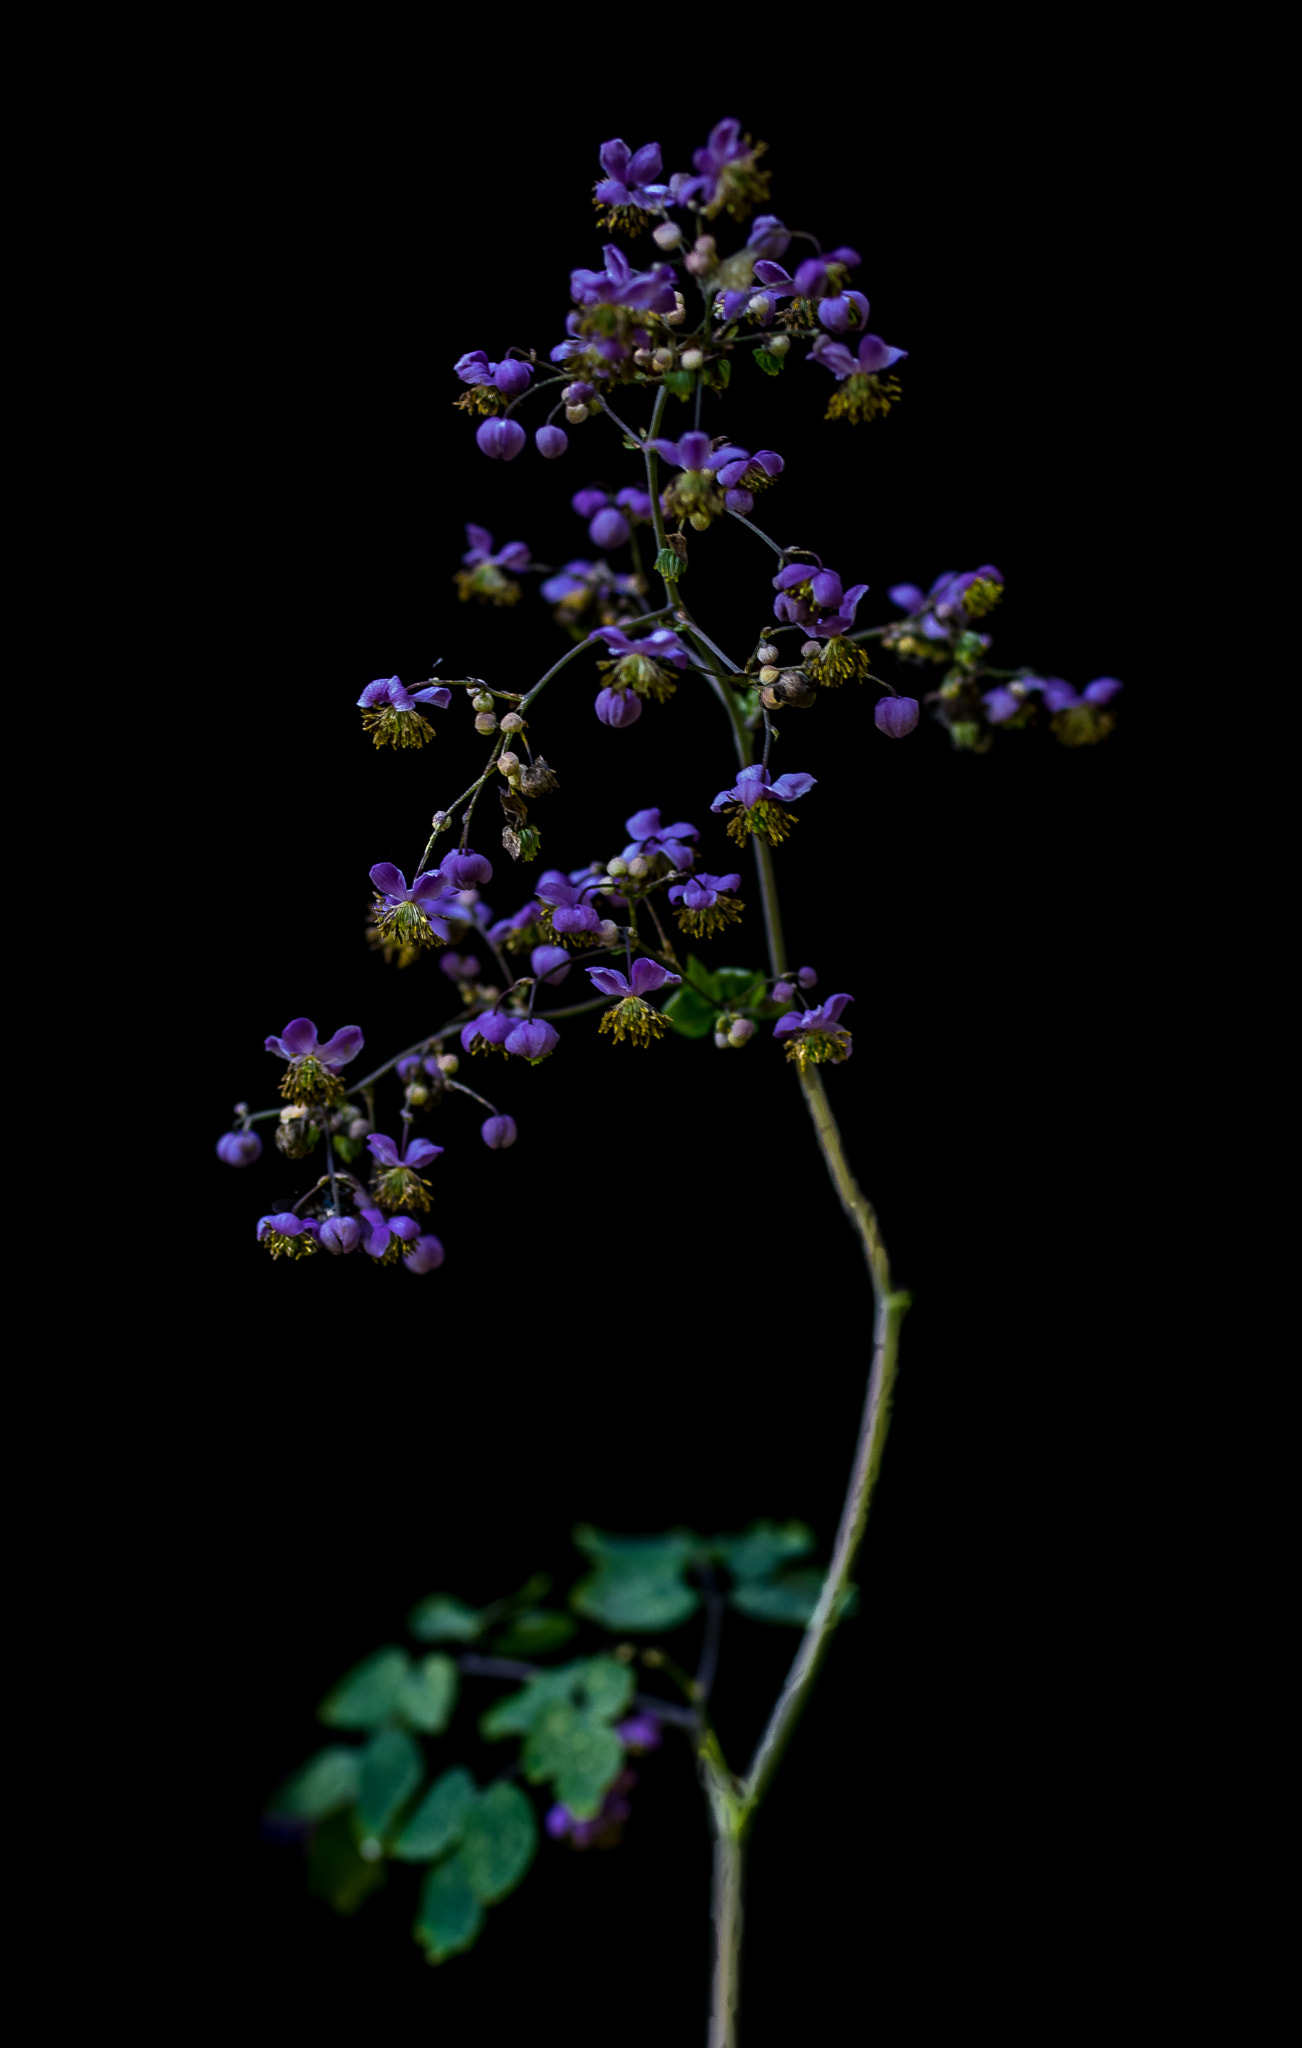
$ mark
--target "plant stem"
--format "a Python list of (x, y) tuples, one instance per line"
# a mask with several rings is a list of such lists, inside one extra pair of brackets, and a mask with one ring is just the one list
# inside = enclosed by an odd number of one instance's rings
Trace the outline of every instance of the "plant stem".
[(713, 1959), (711, 2013), (707, 2048), (735, 2048), (742, 1919), (742, 1843), (738, 1834), (727, 1827), (717, 1829), (714, 1836), (712, 1887)]

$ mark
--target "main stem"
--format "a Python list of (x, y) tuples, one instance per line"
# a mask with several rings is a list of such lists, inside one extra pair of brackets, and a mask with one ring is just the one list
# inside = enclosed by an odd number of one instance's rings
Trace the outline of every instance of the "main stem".
[[(882, 1459), (897, 1368), (900, 1325), (911, 1298), (892, 1289), (889, 1262), (874, 1209), (856, 1183), (818, 1068), (804, 1067), (799, 1082), (814, 1125), (816, 1139), (842, 1207), (862, 1246), (874, 1299), (872, 1354), (858, 1437), (831, 1561), (817, 1604), (744, 1779), (732, 1778), (714, 1739), (702, 1750), (699, 1761), (711, 1812), (714, 1838), (713, 1891), (714, 1956), (709, 2048), (735, 2048), (742, 1920), (742, 1855), (750, 1823), (769, 1786), (821, 1668), (845, 1603), (850, 1575), (863, 1534)], [(789, 973), (771, 846), (753, 836), (770, 971), (776, 976)], [(751, 750), (738, 706), (725, 684), (715, 688), (728, 713), (739, 758), (746, 764)]]

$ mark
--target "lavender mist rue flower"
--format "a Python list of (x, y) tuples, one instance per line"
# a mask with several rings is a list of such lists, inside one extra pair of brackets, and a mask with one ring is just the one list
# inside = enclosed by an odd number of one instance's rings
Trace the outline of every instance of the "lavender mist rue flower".
[(461, 1027), (460, 1040), (463, 1050), (470, 1054), (485, 1053), (496, 1051), (506, 1056), (505, 1042), (517, 1020), (504, 1015), (496, 1010), (490, 1010)]
[(370, 878), (377, 891), (375, 914), (376, 931), (381, 941), (400, 946), (430, 947), (446, 943), (450, 935), (447, 920), (462, 910), (438, 868), (419, 876), (408, 889), (403, 873), (391, 862), (381, 862), (369, 869)]
[(515, 420), (491, 418), (484, 421), (476, 432), (476, 442), (482, 453), (493, 459), (512, 460), (524, 447), (526, 439), (524, 430)]
[(631, 152), (622, 139), (612, 139), (600, 145), (599, 158), (605, 177), (595, 185), (593, 197), (597, 210), (597, 225), (636, 233), (648, 225), (651, 218), (663, 212), (669, 189), (664, 178), (660, 145), (652, 141)]
[(514, 1144), (518, 1134), (515, 1120), (509, 1115), (496, 1114), (485, 1120), (481, 1126), (481, 1135), (485, 1144), (491, 1149), (504, 1149)]
[(360, 1207), (357, 1215), (363, 1227), (362, 1248), (376, 1263), (391, 1265), (414, 1253), (420, 1239), (420, 1227), (413, 1217), (405, 1215), (387, 1216), (378, 1208)]
[(676, 441), (658, 438), (648, 444), (655, 452), (681, 472), (662, 492), (662, 507), (665, 517), (688, 522), (697, 530), (704, 530), (725, 510), (726, 494), (717, 474), (722, 466), (751, 461), (746, 450), (723, 440), (717, 447), (705, 433), (693, 430)]
[(901, 396), (898, 378), (882, 374), (907, 356), (907, 351), (887, 344), (876, 334), (863, 334), (854, 353), (844, 344), (820, 335), (810, 351), (810, 359), (822, 363), (837, 379), (837, 388), (829, 401), (825, 418), (843, 418), (852, 423), (863, 423), (886, 413)]
[(251, 1130), (240, 1130), (227, 1133), (219, 1139), (215, 1148), (217, 1155), (224, 1163), (236, 1167), (242, 1167), (254, 1163), (261, 1155), (263, 1149), (261, 1137)]
[(424, 1139), (411, 1140), (403, 1156), (394, 1140), (381, 1134), (371, 1134), (365, 1142), (375, 1162), (371, 1186), (376, 1199), (390, 1209), (428, 1209), (430, 1205), (429, 1186), (416, 1169), (442, 1155), (444, 1149)]
[(735, 873), (717, 877), (701, 871), (686, 883), (670, 886), (668, 899), (679, 906), (676, 914), (680, 929), (689, 936), (698, 937), (706, 936), (741, 918), (745, 906), (741, 900), (728, 892), (740, 887), (740, 875)]
[(298, 1105), (332, 1103), (341, 1099), (345, 1091), (338, 1070), (351, 1061), (364, 1046), (363, 1034), (358, 1026), (343, 1027), (323, 1044), (318, 1042), (315, 1024), (307, 1018), (298, 1018), (287, 1024), (282, 1034), (267, 1036), (264, 1049), (277, 1052), (291, 1062), (280, 1084), (280, 1094)]
[(395, 676), (385, 680), (376, 680), (367, 685), (356, 702), (363, 712), (363, 728), (372, 735), (375, 746), (419, 747), (435, 736), (433, 729), (415, 707), (422, 702), (446, 709), (451, 701), (451, 691), (442, 685), (429, 685), (410, 693)]
[(671, 667), (681, 672), (690, 658), (690, 651), (678, 635), (668, 627), (660, 627), (634, 641), (616, 626), (605, 626), (592, 630), (588, 638), (605, 641), (615, 659), (598, 663), (598, 667), (610, 676), (609, 689), (623, 691), (631, 690), (638, 696), (666, 703), (676, 690), (677, 680), (670, 672)]
[(659, 808), (643, 809), (626, 819), (625, 828), (631, 840), (623, 849), (622, 858), (629, 863), (640, 858), (651, 864), (653, 873), (661, 873), (692, 868), (695, 856), (691, 843), (699, 839), (699, 829), (683, 820), (663, 827)]
[(404, 1252), (402, 1262), (408, 1271), (423, 1273), (435, 1270), (443, 1264), (445, 1256), (444, 1248), (440, 1240), (432, 1234), (426, 1233), (421, 1235)]
[(475, 600), (499, 606), (516, 604), (521, 594), (521, 586), (507, 570), (522, 574), (530, 568), (530, 550), (524, 542), (509, 542), (501, 551), (493, 552), (493, 535), (479, 525), (467, 524), (465, 531), (469, 547), (462, 557), (463, 568), (455, 573), (455, 581), (461, 601)]
[(532, 367), (527, 363), (510, 357), (492, 363), (482, 349), (463, 354), (454, 367), (456, 376), (469, 387), (455, 403), (460, 409), (493, 415), (500, 412), (507, 401), (518, 396), (527, 389), (532, 375)]
[(547, 937), (571, 946), (591, 945), (599, 941), (602, 921), (587, 897), (600, 885), (595, 879), (578, 886), (557, 871), (549, 871), (539, 878), (536, 888), (537, 895), (549, 908)]
[(541, 1019), (514, 1022), (505, 1039), (505, 1050), (509, 1054), (526, 1059), (532, 1065), (537, 1065), (550, 1056), (559, 1040), (559, 1035), (553, 1026)]
[(906, 736), (916, 728), (919, 717), (919, 705), (915, 699), (897, 694), (886, 697), (877, 703), (874, 713), (874, 722), (879, 730), (891, 737), (898, 738)]
[(636, 1045), (649, 1046), (653, 1039), (663, 1036), (669, 1025), (663, 1016), (644, 1000), (647, 994), (663, 986), (680, 984), (682, 978), (642, 955), (633, 962), (630, 978), (611, 968), (590, 968), (586, 970), (595, 987), (603, 993), (621, 998), (612, 1008), (603, 1012), (598, 1031), (611, 1033), (620, 1043), (627, 1037)]
[(669, 180), (673, 204), (695, 206), (709, 220), (723, 211), (736, 221), (744, 221), (756, 206), (768, 198), (769, 173), (758, 170), (758, 160), (767, 147), (742, 134), (739, 120), (728, 118), (714, 125), (706, 144), (692, 154), (696, 177), (678, 173)]
[(363, 1228), (360, 1222), (353, 1216), (331, 1216), (320, 1226), (319, 1237), (320, 1246), (335, 1256), (343, 1256), (355, 1250), (362, 1242)]
[(802, 649), (803, 672), (823, 687), (838, 687), (851, 676), (860, 680), (869, 673), (870, 663), (865, 649), (846, 637), (853, 625), (858, 605), (870, 586), (863, 582), (844, 590), (836, 571), (803, 562), (787, 564), (771, 581), (778, 594), (774, 603), (775, 615), (786, 623), (803, 625), (811, 638)]
[(317, 1239), (320, 1226), (314, 1218), (301, 1218), (291, 1212), (282, 1212), (260, 1218), (257, 1228), (257, 1238), (269, 1251), (273, 1259), (284, 1257), (294, 1260), (314, 1254), (318, 1249)]
[(772, 485), (785, 467), (783, 458), (772, 449), (761, 449), (751, 456), (742, 455), (724, 464), (717, 472), (718, 483), (726, 488), (725, 506), (728, 510), (744, 515), (753, 509), (754, 496)]
[(782, 842), (789, 834), (796, 821), (788, 806), (815, 785), (816, 778), (804, 772), (786, 773), (771, 783), (767, 768), (759, 764), (742, 768), (734, 786), (719, 793), (710, 806), (712, 811), (728, 814), (727, 833), (739, 845), (744, 846), (752, 832), (774, 846)]
[(839, 1023), (843, 1008), (854, 999), (847, 993), (838, 993), (829, 997), (818, 1007), (802, 1012), (790, 1012), (779, 1019), (774, 1027), (774, 1036), (787, 1038), (786, 1055), (789, 1060), (794, 1060), (802, 1073), (809, 1063), (838, 1063), (848, 1058), (851, 1052), (851, 1033)]

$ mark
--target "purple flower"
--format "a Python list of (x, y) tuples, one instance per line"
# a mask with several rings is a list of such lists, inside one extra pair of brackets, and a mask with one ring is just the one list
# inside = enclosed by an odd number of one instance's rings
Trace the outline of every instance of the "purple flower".
[(747, 451), (726, 443), (718, 449), (712, 447), (711, 438), (702, 432), (692, 430), (676, 441), (658, 438), (647, 444), (674, 467), (685, 470), (701, 471), (708, 468), (717, 472), (721, 465), (739, 460), (748, 460)]
[(586, 970), (593, 983), (601, 992), (611, 995), (641, 997), (666, 984), (678, 984), (682, 978), (646, 956), (640, 956), (633, 962), (630, 979), (611, 967), (591, 968)]
[(536, 892), (541, 901), (550, 907), (552, 928), (559, 934), (596, 933), (600, 928), (601, 920), (591, 903), (585, 900), (585, 893), (591, 893), (592, 884), (585, 884), (583, 890), (553, 870), (541, 876), (536, 886)]
[(301, 1105), (338, 1101), (345, 1092), (338, 1076), (339, 1069), (351, 1061), (362, 1048), (364, 1039), (358, 1026), (343, 1027), (323, 1044), (318, 1042), (315, 1024), (310, 1019), (300, 1018), (287, 1024), (282, 1034), (265, 1039), (265, 1049), (277, 1052), (290, 1063), (281, 1083), (281, 1094)]
[(740, 885), (740, 873), (718, 876), (701, 872), (686, 883), (672, 886), (668, 892), (670, 902), (681, 902), (691, 909), (698, 910), (710, 908), (717, 902), (721, 893), (736, 890)]
[(635, 640), (630, 638), (620, 627), (604, 626), (590, 632), (589, 639), (602, 640), (615, 653), (622, 656), (650, 657), (659, 664), (670, 663), (682, 671), (691, 657), (690, 651), (680, 637), (670, 628), (661, 626)]
[(740, 887), (740, 875), (735, 873), (721, 876), (700, 872), (688, 881), (672, 886), (668, 892), (670, 901), (677, 904), (677, 919), (681, 930), (692, 937), (702, 937), (721, 929), (729, 923), (740, 919), (745, 905), (731, 892)]
[(787, 1039), (786, 1055), (795, 1061), (802, 1073), (808, 1063), (839, 1063), (849, 1057), (852, 1049), (850, 1032), (840, 1024), (841, 1013), (853, 997), (845, 993), (837, 993), (826, 999), (821, 1005), (803, 1012), (790, 1012), (781, 1017), (774, 1026), (774, 1037)]
[(499, 552), (493, 553), (493, 536), (485, 528), (468, 523), (465, 530), (469, 548), (461, 558), (466, 567), (497, 566), (516, 572), (526, 572), (530, 565), (530, 553), (527, 544), (518, 541), (509, 543)]
[(583, 1849), (593, 1846), (612, 1846), (620, 1840), (623, 1823), (630, 1817), (631, 1809), (627, 1794), (637, 1782), (636, 1773), (627, 1767), (618, 1776), (606, 1794), (598, 1814), (590, 1820), (577, 1820), (568, 1807), (560, 1803), (553, 1804), (545, 1817), (544, 1828), (554, 1840), (568, 1839), (573, 1847)]
[(255, 1162), (261, 1155), (263, 1147), (260, 1136), (251, 1130), (230, 1131), (219, 1139), (215, 1148), (218, 1157), (225, 1163), (234, 1167), (242, 1167)]
[(620, 305), (633, 309), (672, 314), (676, 308), (673, 267), (659, 264), (653, 272), (635, 273), (628, 259), (616, 245), (608, 244), (602, 248), (606, 267), (601, 271), (577, 269), (571, 272), (571, 294), (576, 304), (586, 307), (601, 304)]
[(499, 362), (491, 362), (484, 351), (477, 350), (463, 355), (454, 366), (456, 374), (462, 382), (472, 387), (492, 385), (505, 396), (514, 397), (527, 388), (532, 375), (531, 365), (509, 357)]
[(775, 616), (787, 623), (805, 625), (812, 636), (823, 638), (839, 636), (853, 625), (858, 603), (870, 587), (865, 583), (844, 590), (837, 572), (806, 563), (790, 563), (772, 579), (772, 587), (779, 593), (774, 603)]
[(874, 718), (877, 728), (888, 736), (898, 738), (906, 736), (916, 728), (919, 717), (919, 706), (917, 701), (910, 697), (899, 695), (892, 695), (879, 700), (875, 707)]
[(1079, 694), (1070, 683), (1058, 678), (1037, 678), (1029, 676), (1024, 679), (1024, 688), (1040, 690), (1047, 710), (1054, 714), (1077, 707), (1084, 703), (1104, 706), (1124, 688), (1117, 678), (1101, 678), (1091, 683)]
[(780, 843), (789, 833), (795, 821), (787, 806), (814, 786), (817, 779), (804, 772), (788, 773), (771, 782), (766, 768), (761, 763), (741, 769), (734, 786), (719, 793), (710, 806), (713, 812), (731, 811), (726, 830), (738, 845), (744, 845), (751, 832), (773, 844)]
[[(440, 969), (451, 981), (475, 981), (481, 970), (481, 962), (474, 956), (459, 956), (454, 953), (444, 953), (439, 962)], [(403, 1063), (399, 1062), (399, 1071)]]
[(410, 712), (418, 703), (430, 703), (441, 709), (451, 704), (451, 690), (441, 685), (433, 685), (411, 692), (402, 684), (396, 675), (388, 679), (374, 681), (367, 685), (357, 700), (358, 706), (364, 710)]
[(505, 1040), (506, 1052), (524, 1058), (534, 1065), (549, 1057), (558, 1042), (559, 1035), (553, 1026), (540, 1019), (516, 1023)]
[(670, 191), (675, 205), (696, 204), (710, 218), (724, 208), (737, 220), (743, 219), (754, 204), (767, 198), (767, 176), (755, 167), (765, 145), (754, 145), (749, 137), (742, 134), (739, 121), (730, 118), (718, 122), (711, 131), (707, 143), (692, 154), (696, 177), (681, 172), (670, 178)]
[(382, 1165), (391, 1168), (405, 1166), (414, 1170), (442, 1155), (444, 1149), (424, 1139), (415, 1139), (409, 1143), (405, 1159), (400, 1154), (397, 1143), (391, 1138), (382, 1134), (372, 1134), (367, 1137), (366, 1144), (373, 1157)]
[(257, 1226), (257, 1240), (266, 1246), (274, 1259), (284, 1256), (293, 1260), (317, 1252), (320, 1226), (314, 1218), (300, 1218), (292, 1212), (280, 1212), (262, 1217)]
[(470, 1053), (504, 1050), (505, 1042), (516, 1020), (508, 1017), (495, 1010), (489, 1010), (461, 1027), (460, 1040), (463, 1050)]
[(535, 976), (554, 986), (560, 985), (565, 979), (573, 963), (562, 947), (546, 944), (534, 948), (531, 953), (531, 968)]
[(625, 821), (625, 829), (630, 835), (630, 842), (623, 850), (623, 859), (630, 860), (640, 857), (650, 860), (661, 854), (677, 869), (691, 868), (694, 858), (693, 848), (685, 842), (699, 840), (699, 830), (683, 820), (668, 826), (662, 826), (660, 812), (657, 808), (638, 811)]
[(818, 978), (816, 970), (809, 966), (803, 966), (798, 970), (797, 981), (802, 988), (807, 988), (816, 985)]
[(430, 946), (449, 937), (448, 917), (462, 914), (461, 909), (438, 868), (416, 878), (409, 890), (402, 872), (389, 862), (380, 862), (369, 869), (370, 878), (382, 900), (375, 920), (380, 938), (399, 945)]
[(790, 244), (791, 237), (778, 217), (769, 215), (756, 217), (752, 224), (746, 247), (754, 251), (759, 258), (783, 258)]
[(601, 144), (599, 158), (606, 177), (594, 187), (594, 200), (607, 209), (631, 209), (654, 212), (661, 211), (669, 189), (662, 181), (663, 169), (659, 143), (647, 143), (632, 153), (621, 139), (614, 139)]
[(498, 390), (507, 398), (514, 398), (527, 389), (532, 376), (532, 367), (528, 364), (515, 358), (506, 358), (495, 367), (494, 382)]
[(611, 1033), (618, 1043), (628, 1038), (636, 1045), (647, 1046), (667, 1031), (667, 1020), (644, 1000), (647, 995), (664, 985), (679, 985), (681, 978), (645, 956), (640, 956), (633, 962), (629, 978), (613, 968), (589, 968), (587, 972), (595, 987), (604, 993), (619, 998), (612, 1008), (603, 1012), (598, 1031)]
[(618, 729), (632, 724), (640, 718), (643, 707), (641, 698), (631, 691), (602, 688), (594, 702), (594, 709), (599, 720), (611, 728)]
[(988, 719), (993, 724), (1003, 724), (1025, 708), (1026, 694), (1025, 686), (1019, 694), (1006, 686), (999, 686), (983, 694), (982, 701), (985, 705)]
[(563, 429), (553, 424), (546, 424), (536, 430), (535, 437), (535, 444), (540, 454), (549, 459), (554, 459), (564, 454), (568, 447), (568, 437)]
[(783, 458), (773, 450), (761, 449), (752, 456), (741, 456), (723, 465), (718, 472), (718, 482), (726, 488), (727, 494), (725, 502), (728, 508), (745, 516), (753, 507), (754, 493), (764, 489), (781, 474), (785, 466)]
[[(876, 375), (907, 358), (908, 352), (887, 344), (877, 335), (863, 334), (854, 355), (846, 344), (828, 341), (820, 335), (811, 348), (811, 358), (830, 370), (838, 382), (856, 375)], [(862, 295), (852, 293), (851, 298), (859, 299)]]
[(618, 547), (628, 540), (631, 529), (622, 512), (612, 506), (599, 511), (592, 519), (589, 526), (589, 537), (595, 546), (608, 550)]
[(414, 1246), (420, 1235), (420, 1227), (414, 1217), (403, 1215), (387, 1216), (377, 1208), (363, 1207), (357, 1212), (363, 1228), (362, 1249), (378, 1263), (397, 1263), (407, 1246)]
[(625, 1748), (635, 1753), (657, 1749), (661, 1744), (662, 1738), (660, 1721), (653, 1713), (641, 1712), (615, 1724), (614, 1731)]
[(503, 1149), (515, 1144), (517, 1136), (517, 1127), (514, 1119), (508, 1115), (496, 1114), (485, 1120), (481, 1127), (481, 1135), (486, 1145), (491, 1149)]
[(436, 1236), (427, 1233), (419, 1236), (412, 1250), (403, 1257), (402, 1262), (408, 1271), (423, 1273), (436, 1269), (442, 1265), (445, 1256), (443, 1244)]
[(476, 432), (476, 442), (482, 453), (494, 459), (511, 460), (524, 448), (526, 438), (524, 430), (516, 421), (502, 418), (488, 418), (483, 421)]
[(327, 1219), (320, 1228), (319, 1241), (322, 1247), (336, 1256), (346, 1255), (356, 1249), (361, 1242), (363, 1233), (362, 1226), (353, 1216), (335, 1216)]
[(492, 868), (488, 859), (468, 849), (447, 855), (441, 863), (440, 872), (445, 882), (458, 891), (483, 886), (492, 880)]

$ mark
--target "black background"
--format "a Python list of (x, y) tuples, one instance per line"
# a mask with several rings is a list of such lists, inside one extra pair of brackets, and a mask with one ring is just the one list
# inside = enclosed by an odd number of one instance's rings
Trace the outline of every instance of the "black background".
[[(308, 1182), (273, 1153), (240, 1174), (211, 1157), (235, 1099), (270, 1103), (278, 1070), (261, 1041), (295, 1015), (364, 1026), (368, 1066), (451, 1015), (452, 993), (431, 961), (398, 976), (361, 942), (371, 862), (415, 866), (433, 808), (469, 781), (479, 750), (459, 701), (420, 755), (374, 751), (353, 704), (371, 677), (473, 673), (524, 688), (566, 645), (532, 591), (513, 614), (457, 605), (452, 583), (468, 518), (556, 563), (588, 550), (572, 491), (639, 480), (603, 421), (579, 427), (562, 462), (487, 463), (453, 404), (457, 355), (561, 338), (570, 267), (599, 260), (588, 195), (602, 138), (661, 139), (668, 171), (729, 111), (769, 142), (773, 212), (859, 252), (875, 330), (908, 350), (902, 406), (867, 429), (821, 422), (831, 378), (794, 357), (780, 381), (738, 367), (728, 404), (703, 422), (788, 459), (759, 523), (872, 586), (859, 623), (888, 618), (887, 585), (994, 560), (1007, 578), (992, 658), (1070, 677), (1123, 676), (1121, 728), (1105, 747), (1068, 753), (1043, 734), (1007, 735), (985, 759), (955, 754), (934, 726), (892, 745), (854, 688), (783, 720), (776, 764), (820, 777), (778, 865), (793, 956), (854, 995), (855, 1058), (828, 1081), (858, 1176), (878, 1206), (899, 1282), (913, 1289), (894, 1430), (858, 1576), (864, 1613), (842, 1631), (753, 1839), (742, 2001), (748, 2042), (797, 2040), (854, 1983), (923, 2023), (994, 1988), (1033, 2015), (1044, 1960), (1071, 1950), (1081, 1868), (1099, 1852), (1137, 1610), (1127, 1460), (1089, 1382), (1107, 1301), (1124, 1281), (1130, 939), (1146, 909), (1136, 812), (1154, 678), (1141, 587), (1152, 501), (1146, 401), (1161, 366), (1153, 301), (1166, 204), (1139, 138), (1143, 83), (1121, 84), (1084, 49), (914, 47), (841, 62), (831, 28), (813, 81), (684, 49), (672, 91), (629, 34), (600, 63), (540, 34), (424, 88), (398, 43), (356, 79), (279, 50), (235, 89), (220, 169), (203, 176), (190, 248), (205, 312), (177, 347), (193, 369), (196, 430), (178, 443), (203, 714), (189, 785), (207, 816), (206, 1121), (193, 1132), (206, 1258), (185, 1311), (205, 1332), (177, 1394), (150, 1564), (154, 1626), (191, 1675), (176, 1744), (195, 1885), (179, 1909), (219, 1957), (214, 2004), (331, 2038), (367, 2014), (503, 2041), (559, 2010), (575, 2042), (697, 2039), (705, 2020), (708, 1842), (688, 1755), (675, 1743), (645, 1762), (625, 1843), (584, 1857), (550, 1845), (470, 1955), (431, 1973), (407, 1933), (415, 1879), (401, 1874), (350, 1923), (307, 1901), (296, 1856), (260, 1840), (257, 1815), (270, 1786), (316, 1746), (315, 1700), (431, 1589), (486, 1601), (540, 1568), (569, 1583), (574, 1520), (626, 1532), (800, 1515), (830, 1544), (863, 1399), (869, 1303), (859, 1254), (820, 1167), (795, 1083), (771, 1044), (614, 1049), (577, 1019), (543, 1068), (491, 1066), (520, 1142), (489, 1155), (467, 1105), (440, 1113), (433, 1220), (448, 1262), (419, 1279), (352, 1260), (273, 1265), (252, 1241), (257, 1217)], [(723, 719), (702, 687), (613, 734), (591, 717), (595, 678), (574, 664), (531, 728), (564, 785), (538, 812), (549, 865), (617, 852), (626, 814), (649, 804), (702, 826), (705, 866), (729, 865), (707, 804), (734, 771)], [(770, 557), (731, 526), (693, 543), (689, 601), (725, 648), (746, 651), (770, 607)], [(715, 1704), (728, 1758), (743, 1765), (797, 1638), (730, 1621)], [(499, 915), (528, 891), (482, 830)], [(760, 960), (757, 919), (712, 957)]]

